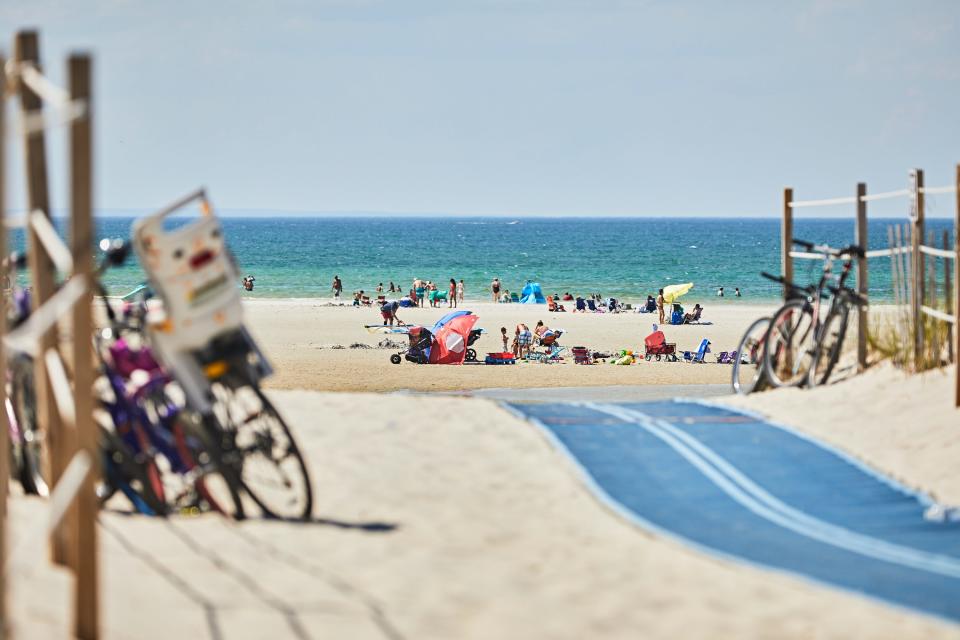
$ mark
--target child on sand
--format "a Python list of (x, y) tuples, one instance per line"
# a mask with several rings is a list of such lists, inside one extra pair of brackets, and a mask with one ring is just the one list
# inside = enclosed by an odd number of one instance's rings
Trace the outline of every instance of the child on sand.
[(508, 338), (507, 331), (506, 327), (501, 327), (501, 335), (503, 346), (503, 352), (508, 352)]
[(457, 296), (458, 300), (462, 303), (464, 299), (464, 293), (465, 287), (463, 279), (460, 279), (457, 285)]

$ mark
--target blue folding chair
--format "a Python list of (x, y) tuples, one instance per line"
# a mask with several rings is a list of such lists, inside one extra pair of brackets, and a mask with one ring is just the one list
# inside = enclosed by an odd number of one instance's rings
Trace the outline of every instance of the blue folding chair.
[(683, 355), (685, 361), (693, 363), (704, 363), (706, 354), (711, 352), (709, 348), (710, 343), (708, 339), (703, 339), (697, 351), (695, 352), (685, 351)]

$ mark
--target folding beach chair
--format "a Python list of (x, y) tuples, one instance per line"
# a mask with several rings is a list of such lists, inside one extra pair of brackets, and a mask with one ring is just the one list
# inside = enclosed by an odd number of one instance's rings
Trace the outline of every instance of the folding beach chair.
[(693, 363), (704, 363), (706, 354), (710, 352), (709, 347), (710, 343), (708, 339), (703, 339), (697, 351), (695, 352), (685, 351), (683, 357), (685, 361)]

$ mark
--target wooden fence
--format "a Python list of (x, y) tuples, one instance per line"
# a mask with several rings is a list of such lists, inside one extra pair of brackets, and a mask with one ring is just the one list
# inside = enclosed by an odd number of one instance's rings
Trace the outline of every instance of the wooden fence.
[[(20, 106), (19, 124), (25, 169), (27, 215), (19, 222), (7, 217), (3, 187), (4, 170), (0, 167), (0, 247), (7, 247), (4, 228), (22, 225), (26, 228), (32, 292), (32, 308), (29, 320), (8, 334), (2, 324), (6, 314), (0, 305), (0, 328), (5, 338), (0, 346), (0, 362), (5, 362), (3, 349), (17, 349), (33, 355), (38, 428), (44, 439), (45, 470), (52, 487), (50, 502), (50, 549), (52, 562), (70, 567), (76, 577), (73, 592), (73, 631), (76, 638), (91, 639), (99, 636), (98, 601), (97, 513), (99, 506), (94, 487), (98, 471), (97, 432), (93, 416), (94, 354), (92, 350), (92, 281), (93, 272), (91, 59), (86, 54), (71, 55), (67, 62), (68, 90), (56, 86), (43, 74), (37, 32), (23, 31), (16, 34), (12, 63), (0, 60), (7, 91), (2, 94), (16, 96)], [(70, 246), (62, 240), (51, 222), (44, 130), (53, 125), (69, 126)], [(6, 632), (7, 620), (5, 585), (0, 584), (0, 619)], [(6, 487), (0, 497), (0, 531), (5, 531)], [(5, 412), (0, 411), (3, 448), (9, 447)], [(68, 337), (61, 335), (58, 323), (68, 316), (72, 327)], [(6, 483), (8, 458), (0, 451), (0, 477)], [(65, 364), (60, 349), (70, 342), (69, 368)], [(58, 287), (56, 281), (58, 271), (66, 280)], [(53, 110), (53, 120), (46, 116), (44, 106)], [(0, 120), (0, 137), (7, 130)], [(0, 384), (0, 404), (4, 395)]]
[[(868, 267), (870, 259), (892, 255), (897, 249), (892, 248), (871, 250), (868, 245), (867, 219), (867, 206), (870, 201), (903, 198), (909, 199), (911, 207), (910, 232), (911, 244), (901, 250), (910, 253), (909, 311), (911, 320), (914, 361), (919, 362), (926, 343), (923, 316), (928, 316), (953, 325), (947, 357), (954, 363), (956, 380), (953, 406), (960, 407), (960, 330), (957, 320), (960, 315), (960, 165), (956, 166), (955, 184), (938, 187), (925, 187), (923, 170), (917, 169), (910, 171), (908, 188), (869, 195), (865, 183), (857, 183), (854, 196), (802, 201), (795, 199), (792, 187), (783, 190), (781, 238), (781, 257), (783, 276), (789, 280), (793, 280), (793, 260), (798, 259), (823, 259), (827, 256), (792, 250), (794, 211), (799, 208), (844, 205), (854, 205), (856, 226), (853, 242), (866, 249), (866, 256), (857, 261), (857, 292), (868, 298)], [(952, 193), (956, 195), (953, 246), (937, 248), (932, 237), (924, 245), (926, 195)], [(863, 308), (857, 313), (858, 336), (857, 353), (858, 367), (861, 371), (868, 365), (868, 308)], [(928, 289), (926, 263), (928, 257), (933, 261), (940, 259), (947, 261), (944, 270), (945, 302), (950, 313), (939, 310), (936, 297), (937, 282), (935, 262), (930, 263), (930, 285)]]

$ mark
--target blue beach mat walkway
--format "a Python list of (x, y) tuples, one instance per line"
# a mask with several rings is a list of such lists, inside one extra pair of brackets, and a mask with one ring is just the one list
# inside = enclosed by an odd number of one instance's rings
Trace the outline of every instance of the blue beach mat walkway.
[(630, 404), (515, 404), (508, 407), (542, 427), (582, 468), (592, 489), (606, 502), (642, 527), (685, 541), (703, 551), (796, 574), (956, 622), (960, 620), (960, 522), (934, 522), (923, 518), (930, 501), (810, 438), (732, 410), (695, 402), (672, 401)]

